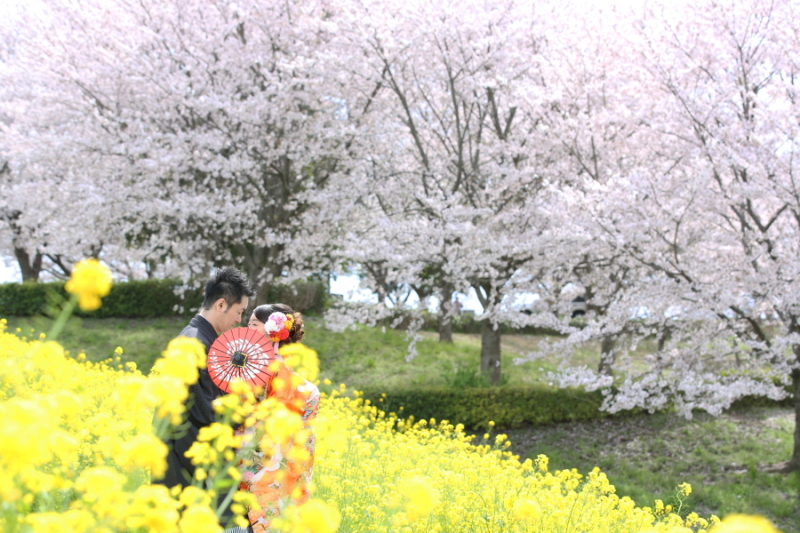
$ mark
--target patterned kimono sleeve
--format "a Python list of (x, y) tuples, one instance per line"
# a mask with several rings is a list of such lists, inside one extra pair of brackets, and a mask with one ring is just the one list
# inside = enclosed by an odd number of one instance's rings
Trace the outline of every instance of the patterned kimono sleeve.
[(316, 442), (316, 437), (313, 431), (312, 424), (318, 413), (320, 397), (320, 393), (317, 387), (312, 383), (306, 380), (297, 390), (305, 397), (304, 408), (302, 416), (304, 428), (309, 431), (309, 436), (304, 446), (309, 458), (304, 463), (299, 470), (300, 478), (298, 483), (300, 490), (297, 498), (292, 498), (295, 505), (305, 503), (309, 498), (313, 472)]
[[(308, 501), (314, 459), (315, 443), (311, 423), (317, 414), (320, 397), (318, 388), (306, 380), (294, 391), (277, 387), (271, 390), (269, 396), (278, 399), (299, 412), (303, 420), (304, 429), (309, 430), (309, 435), (304, 446), (307, 456), (302, 460), (289, 460), (289, 448), (276, 446), (270, 457), (256, 450), (250, 451), (248, 455), (249, 462), (243, 474), (240, 490), (247, 490), (256, 496), (260, 509), (251, 509), (248, 514), (254, 533), (272, 533), (271, 522), (280, 515), (288, 505), (298, 505)], [(292, 378), (292, 372), (285, 367), (277, 375), (287, 384)], [(256, 427), (264, 422), (258, 421)]]

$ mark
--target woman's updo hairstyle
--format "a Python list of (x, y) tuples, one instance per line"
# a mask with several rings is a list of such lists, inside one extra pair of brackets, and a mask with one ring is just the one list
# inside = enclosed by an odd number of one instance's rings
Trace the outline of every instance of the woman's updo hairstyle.
[(292, 343), (301, 342), (305, 334), (303, 327), (303, 319), (301, 313), (293, 311), (288, 305), (277, 303), (273, 304), (266, 304), (256, 307), (253, 312), (258, 321), (264, 323), (268, 321), (271, 314), (277, 312), (293, 316), (294, 322), (289, 332), (289, 336), (286, 340), (280, 341), (280, 346)]

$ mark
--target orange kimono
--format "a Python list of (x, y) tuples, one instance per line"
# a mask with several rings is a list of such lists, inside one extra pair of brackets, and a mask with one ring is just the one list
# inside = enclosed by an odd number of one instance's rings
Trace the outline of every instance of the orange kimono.
[[(304, 446), (308, 454), (308, 459), (302, 462), (291, 461), (285, 457), (285, 449), (277, 446), (271, 457), (265, 457), (264, 453), (258, 450), (257, 445), (248, 447), (241, 451), (243, 461), (239, 464), (242, 475), (240, 490), (247, 490), (255, 495), (261, 509), (252, 509), (247, 513), (254, 533), (265, 533), (275, 531), (270, 528), (270, 524), (275, 517), (279, 516), (285, 507), (304, 503), (308, 500), (313, 468), (315, 445), (315, 436), (311, 433)], [(317, 415), (320, 397), (319, 389), (307, 380), (286, 398), (270, 390), (269, 397), (277, 397), (288, 405), (302, 406), (302, 417), (304, 428), (309, 429), (310, 423)], [(287, 381), (291, 379), (291, 372), (284, 366), (278, 375)], [(253, 428), (237, 430), (239, 434), (256, 432), (260, 421)]]

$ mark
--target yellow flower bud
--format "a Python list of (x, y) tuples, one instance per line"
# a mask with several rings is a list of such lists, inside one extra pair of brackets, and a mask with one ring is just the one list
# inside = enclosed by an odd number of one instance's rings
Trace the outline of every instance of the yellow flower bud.
[(107, 295), (110, 291), (112, 283), (112, 278), (110, 270), (98, 261), (93, 259), (79, 261), (74, 267), (69, 281), (65, 284), (64, 289), (68, 292), (77, 296), (80, 309), (84, 311), (92, 311), (101, 307), (101, 298)]

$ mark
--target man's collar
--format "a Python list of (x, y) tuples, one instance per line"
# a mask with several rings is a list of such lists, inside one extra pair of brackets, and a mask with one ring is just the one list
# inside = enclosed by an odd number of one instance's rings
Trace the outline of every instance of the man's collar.
[(212, 324), (203, 316), (198, 313), (192, 320), (193, 325), (199, 329), (197, 330), (204, 330), (204, 334), (205, 333), (214, 337), (218, 336), (216, 331)]

